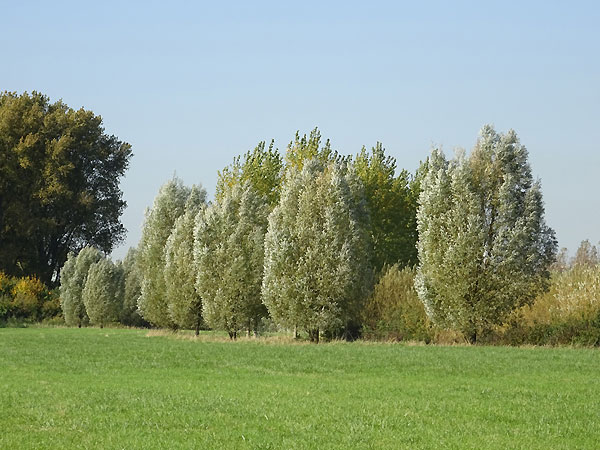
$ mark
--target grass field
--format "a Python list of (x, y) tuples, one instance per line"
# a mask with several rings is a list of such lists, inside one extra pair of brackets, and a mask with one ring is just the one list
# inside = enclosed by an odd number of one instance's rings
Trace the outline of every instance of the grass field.
[(406, 346), (395, 344), (337, 343), (319, 345), (252, 342), (199, 342), (162, 337), (149, 337), (142, 330), (31, 328), (27, 329), (0, 329), (0, 448), (320, 448), (598, 448), (600, 444), (600, 351), (589, 349)]

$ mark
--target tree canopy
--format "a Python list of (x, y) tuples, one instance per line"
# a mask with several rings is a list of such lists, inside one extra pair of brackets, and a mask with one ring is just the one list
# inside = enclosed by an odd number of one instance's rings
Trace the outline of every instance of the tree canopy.
[(556, 244), (553, 230), (546, 225), (540, 183), (533, 180), (527, 157), (527, 151), (512, 130), (505, 134), (499, 134), (489, 126), (485, 126), (470, 157), (460, 152), (455, 160), (447, 161), (440, 151), (434, 151), (429, 160), (429, 169), (423, 180), (418, 213), (419, 250), (419, 267), (416, 281), (419, 294), (429, 315), (436, 324), (460, 329), (472, 342), (482, 332), (499, 323), (515, 308), (531, 302), (541, 292), (547, 289), (550, 264), (555, 260)]
[(108, 253), (122, 240), (125, 230), (119, 219), (125, 206), (119, 183), (127, 168), (132, 154), (130, 145), (105, 132), (101, 117), (86, 109), (73, 110), (61, 101), (51, 103), (48, 97), (36, 92), (21, 94), (6, 92), (0, 94), (0, 249), (0, 270), (19, 276), (35, 274), (45, 283), (54, 284), (69, 252), (77, 252), (88, 244)]

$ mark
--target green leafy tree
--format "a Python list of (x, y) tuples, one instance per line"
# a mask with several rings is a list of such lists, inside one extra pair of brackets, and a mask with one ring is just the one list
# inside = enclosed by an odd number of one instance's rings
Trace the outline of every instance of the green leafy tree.
[(102, 118), (85, 109), (74, 110), (60, 101), (51, 103), (48, 97), (36, 92), (19, 95), (8, 92), (0, 93), (0, 249), (0, 269), (9, 274), (21, 276), (35, 274), (47, 285), (57, 285), (59, 270), (65, 262), (69, 252), (78, 253), (84, 246), (95, 246), (107, 254), (122, 240), (125, 230), (119, 219), (125, 206), (118, 183), (127, 169), (132, 152), (129, 145), (106, 133), (102, 125)]
[(91, 324), (98, 325), (103, 328), (107, 323), (117, 321), (122, 305), (121, 301), (122, 297), (122, 273), (120, 273), (120, 269), (107, 258), (103, 258), (97, 262), (92, 264), (89, 268), (88, 275), (82, 293), (82, 299)]
[(136, 248), (131, 247), (128, 251), (126, 256), (122, 263), (123, 277), (124, 279), (122, 307), (119, 321), (125, 325), (132, 326), (146, 326), (147, 322), (140, 315), (138, 309), (138, 302), (141, 296), (141, 277), (140, 270), (137, 263), (138, 252)]
[(266, 309), (261, 302), (261, 289), (264, 261), (264, 239), (269, 209), (266, 198), (255, 191), (249, 183), (234, 185), (224, 196), (198, 215), (194, 235), (194, 253), (197, 271), (197, 289), (203, 300), (203, 316), (210, 328), (227, 330), (231, 338), (235, 339), (240, 330), (256, 330), (261, 318), (266, 316)]
[(255, 149), (244, 154), (242, 162), (237, 156), (231, 165), (219, 172), (216, 193), (216, 199), (222, 199), (226, 192), (232, 188), (234, 184), (240, 184), (249, 183), (254, 190), (259, 194), (264, 196), (272, 208), (278, 201), (283, 169), (283, 160), (277, 149), (274, 149), (274, 141), (272, 141), (267, 149), (264, 141), (259, 143)]
[(85, 247), (76, 256), (71, 252), (62, 270), (60, 290), (61, 306), (66, 324), (72, 326), (76, 325), (80, 327), (87, 324), (89, 320), (83, 300), (82, 293), (86, 283), (90, 266), (104, 258), (98, 249), (91, 247)]
[(333, 150), (329, 139), (322, 145), (322, 137), (317, 127), (307, 135), (300, 136), (299, 132), (296, 133), (294, 140), (290, 142), (287, 148), (285, 159), (285, 164), (286, 168), (295, 168), (301, 171), (306, 161), (314, 159), (318, 160), (325, 166), (331, 162), (346, 162), (350, 159), (340, 156), (337, 151)]
[(340, 329), (356, 318), (370, 287), (371, 274), (368, 229), (365, 225), (367, 217), (365, 201), (355, 201), (365, 194), (352, 191), (361, 187), (356, 175), (338, 163), (330, 163), (326, 168), (315, 158), (304, 163), (301, 171), (292, 165), (286, 175), (280, 201), (269, 217), (269, 226), (265, 241), (265, 272), (263, 284), (263, 300), (275, 322), (284, 327), (305, 329), (313, 341), (318, 342), (321, 331), (330, 332)]
[(193, 251), (194, 247), (194, 229), (196, 217), (205, 206), (205, 191), (194, 188), (197, 193), (203, 194), (201, 200), (191, 195), (186, 205), (185, 213), (176, 220), (172, 231), (166, 243), (165, 250), (165, 265), (164, 274), (166, 286), (166, 294), (169, 314), (173, 322), (178, 326), (184, 328), (194, 328), (197, 336), (203, 323), (202, 314), (202, 300), (195, 287), (196, 274)]
[(490, 329), (492, 325), (502, 323), (510, 312), (516, 308), (532, 302), (536, 296), (548, 288), (549, 268), (556, 255), (556, 243), (553, 230), (546, 225), (540, 184), (533, 180), (527, 157), (527, 150), (520, 144), (514, 130), (502, 135), (487, 126), (482, 129), (478, 143), (469, 157), (462, 153), (449, 163), (440, 151), (434, 151), (429, 160), (429, 170), (423, 181), (418, 214), (419, 250), (419, 266), (416, 280), (417, 290), (430, 318), (438, 325), (458, 329), (472, 342), (476, 342), (478, 335)]
[(187, 203), (195, 201), (200, 205), (205, 201), (205, 191), (200, 188), (187, 188), (178, 178), (174, 178), (161, 187), (154, 201), (152, 208), (147, 211), (139, 246), (138, 265), (141, 277), (141, 294), (138, 304), (139, 311), (145, 320), (157, 326), (164, 327), (176, 327), (169, 313), (164, 272), (165, 266), (165, 248), (167, 240), (171, 234), (176, 219), (185, 213)]
[(407, 171), (403, 170), (396, 176), (396, 162), (393, 157), (385, 155), (385, 150), (380, 142), (369, 153), (364, 147), (354, 160), (355, 170), (363, 185), (368, 208), (370, 215), (371, 231), (373, 243), (373, 267), (378, 274), (384, 266), (398, 264), (402, 266), (411, 266), (416, 264), (417, 260), (416, 244), (417, 240), (416, 217), (417, 203), (410, 186), (411, 178)]

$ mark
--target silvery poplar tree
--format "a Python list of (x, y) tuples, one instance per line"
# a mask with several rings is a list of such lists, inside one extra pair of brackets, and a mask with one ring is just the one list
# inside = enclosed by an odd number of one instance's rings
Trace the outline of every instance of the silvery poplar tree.
[(141, 277), (141, 295), (138, 302), (138, 308), (143, 318), (154, 325), (161, 327), (176, 327), (169, 313), (166, 292), (166, 284), (164, 275), (165, 261), (165, 246), (177, 218), (184, 214), (190, 196), (196, 196), (199, 202), (205, 200), (202, 195), (193, 194), (193, 190), (183, 185), (181, 180), (174, 178), (161, 187), (154, 201), (152, 208), (147, 210), (138, 251), (139, 253), (137, 262)]
[(261, 301), (261, 289), (264, 261), (264, 236), (266, 231), (269, 208), (266, 197), (259, 194), (247, 183), (234, 185), (219, 199), (197, 215), (194, 233), (194, 255), (197, 273), (196, 288), (202, 299), (202, 311), (204, 319), (211, 328), (226, 330), (233, 340), (240, 330), (256, 330), (258, 323), (266, 314), (266, 310)]
[(61, 283), (60, 287), (61, 305), (66, 324), (72, 326), (76, 325), (80, 327), (87, 324), (89, 320), (83, 300), (82, 293), (88, 276), (88, 272), (91, 265), (99, 261), (103, 257), (100, 251), (93, 247), (84, 247), (76, 256), (72, 253), (70, 253), (61, 272)]
[(138, 301), (141, 295), (141, 277), (139, 268), (137, 264), (138, 250), (132, 246), (128, 251), (122, 263), (124, 283), (123, 290), (123, 302), (119, 321), (125, 325), (134, 326), (144, 326), (146, 323), (140, 315), (138, 309)]
[(479, 140), (469, 157), (460, 152), (454, 160), (448, 162), (440, 151), (434, 151), (429, 160), (429, 169), (423, 181), (418, 210), (419, 264), (416, 280), (417, 290), (429, 316), (435, 324), (460, 330), (470, 342), (476, 342), (477, 336), (503, 321), (513, 309), (531, 303), (537, 295), (548, 288), (549, 268), (556, 255), (556, 242), (553, 230), (546, 225), (540, 183), (533, 180), (526, 148), (520, 144), (515, 132), (511, 130), (506, 134), (497, 134), (491, 126), (485, 126), (481, 131)]
[(193, 252), (194, 242), (193, 233), (196, 215), (205, 207), (206, 193), (203, 189), (194, 186), (185, 207), (185, 213), (176, 220), (172, 231), (166, 243), (165, 250), (165, 262), (164, 275), (166, 286), (166, 295), (169, 315), (174, 324), (182, 328), (194, 328), (197, 336), (202, 324), (202, 300), (195, 288), (196, 274)]
[(120, 313), (122, 302), (122, 270), (107, 258), (103, 258), (90, 266), (86, 282), (82, 294), (82, 298), (91, 324), (98, 325), (103, 328), (106, 323), (117, 321)]
[(289, 329), (298, 328), (306, 330), (312, 340), (318, 342), (320, 332), (330, 332), (340, 329), (357, 316), (361, 304), (371, 287), (370, 247), (368, 233), (368, 214), (358, 178), (341, 163), (331, 163), (326, 166), (316, 159), (306, 160), (301, 170), (293, 166), (288, 169), (279, 203), (269, 217), (269, 226), (265, 241), (265, 274), (263, 282), (263, 300), (274, 320), (281, 326)]

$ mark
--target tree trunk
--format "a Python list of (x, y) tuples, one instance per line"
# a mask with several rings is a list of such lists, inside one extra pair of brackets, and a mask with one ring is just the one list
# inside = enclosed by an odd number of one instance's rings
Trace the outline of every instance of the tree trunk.
[(298, 339), (299, 335), (298, 337), (298, 331), (297, 326), (294, 326), (293, 336), (295, 340)]
[(195, 330), (195, 336), (199, 336), (200, 324), (200, 319), (198, 319), (196, 323)]

